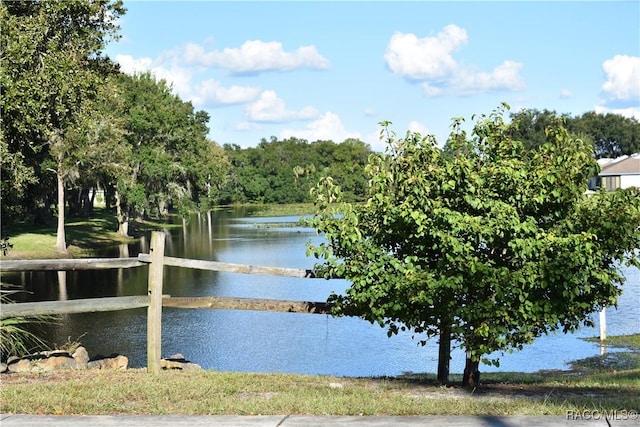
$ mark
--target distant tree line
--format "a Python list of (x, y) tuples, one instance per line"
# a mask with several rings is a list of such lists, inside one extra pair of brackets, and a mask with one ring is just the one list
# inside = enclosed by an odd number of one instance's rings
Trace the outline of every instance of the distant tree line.
[(368, 145), (358, 139), (348, 139), (339, 144), (329, 141), (317, 141), (310, 143), (304, 139), (291, 138), (280, 140), (272, 136), (269, 142), (264, 139), (254, 148), (241, 148), (236, 145), (224, 144), (224, 150), (232, 165), (229, 175), (220, 192), (220, 202), (224, 204), (237, 203), (288, 203), (313, 202), (309, 190), (322, 176), (331, 176), (339, 182), (348, 199), (352, 201), (360, 200), (364, 197), (365, 181), (364, 167), (372, 151)]
[(567, 130), (575, 136), (589, 143), (593, 146), (596, 158), (615, 158), (640, 152), (640, 124), (638, 120), (611, 113), (601, 114), (592, 111), (573, 117), (568, 114), (559, 115), (556, 111), (529, 109), (510, 114), (511, 122), (515, 124), (512, 131), (512, 137), (523, 142), (526, 149), (532, 149), (540, 147), (546, 139), (545, 131), (554, 121), (558, 116), (562, 119)]

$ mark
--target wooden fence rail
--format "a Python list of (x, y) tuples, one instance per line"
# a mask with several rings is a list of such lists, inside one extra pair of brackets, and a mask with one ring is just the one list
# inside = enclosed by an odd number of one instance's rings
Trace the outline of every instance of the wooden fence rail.
[(164, 307), (210, 309), (230, 309), (260, 311), (270, 311), (296, 313), (325, 314), (329, 314), (331, 307), (328, 303), (323, 302), (294, 301), (246, 298), (222, 297), (164, 297), (162, 303), (163, 308)]
[(0, 304), (0, 318), (106, 311), (114, 311), (147, 307), (147, 370), (156, 374), (160, 372), (162, 307), (210, 309), (230, 309), (300, 313), (329, 314), (331, 307), (325, 302), (316, 302), (224, 297), (173, 297), (162, 294), (164, 265), (170, 266), (247, 274), (270, 275), (303, 278), (316, 278), (312, 270), (234, 264), (212, 261), (185, 259), (164, 256), (165, 235), (161, 232), (152, 232), (149, 254), (139, 254), (137, 258), (111, 258), (28, 260), (0, 260), (0, 272), (29, 271), (58, 271), (127, 268), (149, 266), (147, 295), (83, 299), (74, 300)]
[(114, 297), (95, 298), (59, 301), (29, 302), (10, 304), (2, 304), (1, 309), (0, 318), (17, 317), (24, 317), (91, 312), (112, 311), (145, 307), (149, 306), (149, 296), (138, 296)]
[[(140, 308), (149, 306), (149, 296), (136, 295), (138, 296), (109, 297), (55, 301), (29, 302), (1, 305), (0, 318), (22, 317), (108, 311), (115, 311)], [(330, 305), (325, 302), (294, 301), (229, 297), (172, 297), (168, 295), (162, 295), (162, 307), (193, 309), (227, 309), (316, 314), (330, 314)]]
[(105, 258), (101, 259), (95, 258), (88, 258), (86, 259), (55, 259), (33, 260), (4, 260), (0, 261), (0, 271), (4, 272), (23, 271), (62, 271), (85, 270), (109, 269), (120, 268), (128, 268), (144, 266), (149, 262), (142, 262), (135, 258)]
[[(306, 278), (316, 278), (312, 270), (286, 268), (248, 265), (227, 263), (213, 261), (186, 259), (165, 256), (163, 260), (164, 265), (197, 269), (248, 274), (267, 275), (271, 275), (287, 277)], [(138, 255), (138, 260), (145, 262), (151, 262), (151, 255), (142, 253)]]

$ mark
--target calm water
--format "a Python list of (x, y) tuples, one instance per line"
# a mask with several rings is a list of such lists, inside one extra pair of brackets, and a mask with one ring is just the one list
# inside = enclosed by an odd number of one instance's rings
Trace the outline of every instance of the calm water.
[[(388, 338), (384, 329), (355, 318), (334, 318), (324, 315), (218, 310), (175, 309), (164, 308), (162, 356), (179, 353), (206, 369), (259, 372), (284, 372), (346, 376), (397, 375), (408, 372), (435, 372), (437, 367), (437, 344), (435, 340), (421, 348), (407, 333)], [(298, 217), (258, 218), (247, 217), (245, 212), (224, 211), (193, 218), (186, 226), (167, 230), (166, 254), (170, 256), (245, 264), (311, 269), (314, 259), (305, 256), (306, 242), (319, 240), (313, 230), (296, 226)], [(165, 267), (164, 293), (174, 296), (227, 296), (316, 301), (324, 301), (332, 290), (340, 292), (348, 286), (342, 280), (302, 279), (214, 272)], [(57, 324), (42, 331), (49, 342), (61, 344), (70, 340), (83, 342), (91, 356), (119, 353), (129, 357), (131, 367), (146, 366), (146, 308), (126, 311), (64, 315)], [(31, 293), (28, 300), (50, 300), (146, 294), (147, 268), (138, 268), (117, 271), (67, 272), (66, 286), (61, 286), (56, 272), (31, 272), (2, 276), (5, 282), (18, 283)], [(484, 371), (518, 371), (533, 372), (544, 369), (566, 369), (568, 361), (600, 354), (599, 346), (579, 338), (599, 335), (597, 328), (584, 328), (573, 334), (560, 334), (541, 337), (521, 351), (501, 356), (501, 367), (480, 367)], [(640, 271), (628, 268), (625, 272), (627, 281), (617, 309), (607, 309), (607, 328), (610, 335), (640, 333)], [(116, 256), (149, 251), (144, 239), (138, 244), (107, 255)], [(454, 349), (451, 372), (463, 372), (464, 353)]]

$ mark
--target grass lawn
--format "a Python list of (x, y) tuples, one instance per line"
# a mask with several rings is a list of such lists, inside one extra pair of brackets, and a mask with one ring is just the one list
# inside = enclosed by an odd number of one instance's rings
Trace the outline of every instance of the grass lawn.
[(514, 373), (484, 374), (482, 386), (471, 391), (455, 386), (439, 386), (430, 375), (392, 378), (345, 378), (280, 374), (234, 373), (209, 371), (162, 371), (158, 377), (139, 369), (123, 371), (70, 371), (46, 374), (4, 374), (1, 379), (0, 394), (3, 413), (50, 414), (173, 414), (264, 415), (287, 414), (330, 415), (559, 415), (586, 409), (603, 411), (640, 410), (640, 370), (585, 375), (565, 374), (544, 375)]
[[(103, 248), (113, 247), (123, 243), (132, 243), (136, 237), (147, 231), (182, 226), (179, 222), (175, 222), (172, 217), (158, 220), (133, 220), (130, 224), (130, 235), (135, 236), (130, 238), (117, 234), (117, 221), (114, 212), (104, 208), (96, 207), (91, 218), (67, 218), (65, 222), (66, 241), (68, 253), (64, 254), (58, 253), (54, 248), (56, 240), (56, 224), (52, 223), (44, 226), (35, 226), (30, 223), (21, 223), (13, 224), (7, 231), (9, 238), (9, 243), (13, 245), (4, 259), (39, 259), (92, 257)], [(306, 215), (313, 212), (313, 204), (289, 204), (287, 205), (250, 205), (253, 216), (279, 216)]]
[[(460, 388), (461, 375), (451, 375), (451, 386), (440, 386), (433, 374), (413, 374), (396, 377), (354, 378), (286, 374), (241, 373), (208, 371), (162, 371), (158, 376), (148, 373), (145, 369), (81, 371), (62, 371), (51, 373), (19, 373), (3, 374), (0, 378), (0, 400), (3, 413), (100, 415), (115, 414), (270, 415), (281, 414), (318, 415), (564, 415), (569, 411), (594, 410), (603, 412), (618, 411), (640, 411), (640, 358), (615, 358), (610, 364), (596, 363), (590, 358), (575, 362), (572, 370), (531, 373), (506, 372), (482, 374), (480, 387), (471, 390)], [(633, 346), (626, 352), (607, 353), (638, 355), (639, 347)], [(638, 340), (636, 335), (624, 337), (623, 342)], [(608, 356), (600, 356), (604, 361)]]
[(103, 208), (95, 208), (91, 218), (68, 218), (65, 223), (66, 240), (68, 253), (64, 254), (58, 253), (54, 247), (56, 242), (56, 223), (37, 226), (27, 223), (13, 223), (7, 232), (12, 247), (4, 259), (40, 259), (63, 258), (77, 258), (94, 256), (96, 251), (102, 248), (111, 247), (123, 243), (131, 243), (134, 239), (117, 234), (117, 222), (115, 214)]

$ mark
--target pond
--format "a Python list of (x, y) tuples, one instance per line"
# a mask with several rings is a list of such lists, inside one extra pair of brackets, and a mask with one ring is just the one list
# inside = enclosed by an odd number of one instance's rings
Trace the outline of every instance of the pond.
[[(388, 338), (384, 329), (357, 318), (334, 318), (329, 315), (220, 310), (163, 308), (162, 355), (166, 357), (178, 353), (207, 369), (224, 371), (301, 373), (357, 377), (362, 376), (393, 376), (411, 372), (435, 372), (437, 368), (437, 343), (435, 339), (422, 348), (407, 332)], [(298, 217), (251, 218), (246, 210), (226, 210), (193, 217), (185, 226), (168, 229), (165, 252), (169, 256), (244, 264), (309, 269), (315, 260), (305, 255), (307, 241), (320, 241), (314, 230), (297, 226)], [(341, 292), (349, 285), (343, 280), (305, 279), (240, 274), (165, 267), (164, 293), (174, 296), (226, 296), (309, 301), (324, 301), (332, 291)], [(48, 342), (60, 345), (70, 341), (80, 341), (92, 355), (126, 354), (132, 367), (146, 367), (146, 308), (121, 311), (64, 315), (54, 324), (45, 327), (40, 331)], [(3, 281), (18, 284), (30, 293), (27, 299), (33, 301), (147, 294), (147, 268), (68, 272), (62, 285), (55, 272), (29, 272), (3, 275)], [(501, 356), (501, 367), (480, 366), (483, 372), (500, 371), (533, 372), (552, 369), (567, 369), (569, 361), (600, 354), (599, 345), (581, 340), (600, 334), (597, 328), (583, 328), (572, 334), (554, 334), (540, 338), (520, 351)], [(617, 308), (606, 309), (608, 335), (640, 333), (640, 272), (636, 269), (626, 269), (627, 280)], [(148, 237), (135, 244), (105, 256), (135, 256), (140, 252), (148, 252)], [(451, 373), (461, 373), (464, 367), (464, 353), (456, 348), (451, 363)]]

